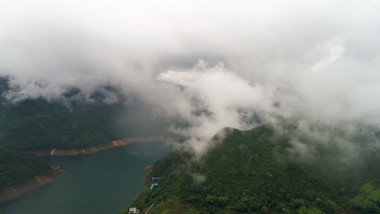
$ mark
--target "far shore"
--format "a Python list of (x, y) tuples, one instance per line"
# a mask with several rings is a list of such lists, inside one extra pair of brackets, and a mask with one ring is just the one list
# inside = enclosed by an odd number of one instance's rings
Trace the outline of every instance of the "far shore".
[(40, 150), (28, 151), (28, 152), (41, 156), (53, 156), (51, 155), (60, 156), (71, 156), (91, 154), (101, 151), (113, 148), (127, 145), (131, 143), (140, 142), (169, 142), (186, 139), (184, 137), (176, 136), (149, 136), (147, 137), (131, 137), (125, 138), (121, 140), (117, 140), (94, 146), (85, 148), (71, 149), (58, 149)]
[(4, 188), (5, 189), (0, 190), (0, 203), (14, 199), (15, 199), (42, 186), (52, 183), (60, 173), (61, 173), (65, 170), (57, 169), (51, 169), (47, 174), (34, 176), (33, 178), (23, 183), (16, 185)]

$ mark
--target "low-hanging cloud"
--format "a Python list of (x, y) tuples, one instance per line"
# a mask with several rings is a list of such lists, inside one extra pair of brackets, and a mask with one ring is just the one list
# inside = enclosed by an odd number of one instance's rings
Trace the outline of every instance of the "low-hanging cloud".
[(244, 129), (255, 125), (259, 122), (251, 121), (255, 113), (259, 115), (264, 115), (272, 110), (273, 102), (272, 91), (259, 85), (252, 86), (248, 81), (239, 77), (234, 73), (226, 70), (222, 64), (212, 67), (203, 61), (199, 61), (199, 63), (192, 69), (185, 71), (169, 71), (158, 74), (158, 80), (172, 85), (173, 91), (176, 88), (189, 104), (188, 108), (176, 108), (176, 112), (183, 118), (190, 123), (191, 128), (181, 129), (173, 129), (176, 132), (198, 138), (190, 140), (189, 142), (198, 154), (202, 152), (208, 147), (207, 140), (223, 128), (227, 126)]
[[(0, 74), (10, 77), (11, 91), (3, 95), (13, 103), (26, 98), (44, 97), (49, 100), (57, 100), (71, 87), (80, 89), (82, 99), (88, 100), (92, 92), (105, 85), (113, 85), (127, 96), (131, 95), (137, 97), (159, 114), (183, 120), (189, 125), (185, 128), (172, 126), (172, 131), (193, 137), (190, 142), (198, 153), (204, 152), (208, 146), (205, 142), (223, 127), (250, 128), (261, 122), (272, 122), (279, 117), (303, 118), (300, 127), (305, 127), (305, 121), (315, 121), (334, 127), (343, 124), (368, 124), (375, 127), (380, 127), (380, 118), (378, 112), (380, 108), (380, 75), (378, 69), (380, 65), (380, 13), (380, 4), (375, 1), (271, 1), (180, 1), (166, 0), (158, 2), (146, 0), (140, 1), (41, 1), (7, 1), (0, 9)], [(294, 142), (295, 147), (304, 148), (305, 143), (296, 138)], [(110, 94), (109, 103), (119, 101)]]

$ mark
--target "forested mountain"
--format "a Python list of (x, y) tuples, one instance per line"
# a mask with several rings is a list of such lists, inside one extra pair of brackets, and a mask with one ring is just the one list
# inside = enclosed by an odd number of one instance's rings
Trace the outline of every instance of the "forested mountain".
[[(16, 101), (6, 98), (8, 94), (19, 90), (14, 86), (10, 86), (10, 79), (6, 77), (0, 77), (0, 191), (6, 187), (22, 183), (31, 179), (36, 175), (42, 175), (48, 172), (50, 168), (40, 157), (20, 151), (43, 150), (56, 148), (67, 149), (83, 148), (106, 143), (110, 141), (132, 136), (138, 136), (150, 134), (155, 135), (161, 135), (166, 133), (165, 121), (161, 119), (152, 119), (143, 106), (129, 102), (129, 106), (125, 105), (126, 98), (119, 93), (117, 88), (110, 86), (101, 86), (96, 90), (92, 92), (90, 97), (85, 99), (81, 95), (81, 91), (77, 88), (67, 88), (59, 98), (48, 100), (42, 97), (33, 98), (27, 97)], [(109, 96), (118, 98), (112, 102), (108, 102)]]
[[(79, 99), (81, 91), (77, 88), (70, 88), (63, 93), (60, 99), (52, 100), (47, 101), (45, 98), (26, 98), (16, 102), (11, 102), (4, 97), (10, 89), (8, 84), (10, 80), (6, 77), (0, 77), (0, 148), (16, 150), (32, 150), (60, 148), (67, 149), (89, 147), (101, 144), (124, 137), (146, 135), (162, 135), (166, 133), (167, 121), (163, 120), (158, 117), (152, 118), (148, 111), (143, 105), (130, 102), (132, 104), (125, 105), (126, 98), (114, 87), (110, 86), (101, 86), (91, 94), (89, 100)], [(111, 93), (112, 97), (117, 97), (116, 101), (110, 103), (107, 100)]]
[(0, 149), (0, 191), (6, 187), (19, 184), (23, 182), (27, 181), (37, 175), (41, 175), (47, 173), (51, 167), (46, 163), (39, 157), (32, 154), (24, 153), (25, 152), (12, 151)]
[[(34, 99), (25, 99), (15, 104), (7, 102), (3, 97), (0, 106), (0, 146), (4, 148), (21, 150), (25, 150), (59, 148), (78, 148), (91, 146), (107, 142), (120, 137), (120, 130), (115, 119), (121, 108), (120, 104), (108, 105), (104, 104), (99, 101), (91, 104), (79, 103), (70, 103), (72, 109), (69, 109), (60, 102), (49, 102), (42, 98)], [(3, 78), (2, 83), (3, 92), (7, 89), (6, 82)]]
[(273, 127), (264, 125), (248, 131), (242, 131), (229, 129), (227, 137), (222, 139), (214, 138), (215, 146), (198, 161), (193, 154), (181, 151), (172, 152), (154, 163), (152, 177), (162, 177), (158, 182), (158, 186), (148, 188), (133, 202), (132, 206), (144, 210), (151, 206), (150, 213), (380, 213), (380, 189), (378, 189), (380, 176), (380, 151), (376, 150), (362, 155), (361, 161), (354, 160), (349, 163), (340, 161), (340, 155), (338, 151), (323, 149), (323, 146), (317, 149), (316, 158), (302, 156), (291, 151), (290, 138), (291, 131), (280, 135)]
[(16, 105), (11, 104), (0, 106), (0, 145), (5, 148), (11, 149), (24, 150), (62, 148), (78, 148), (91, 146), (103, 143), (120, 138), (120, 130), (116, 122), (114, 113), (117, 112), (117, 106), (93, 105), (90, 106), (84, 105), (75, 106), (71, 111), (61, 104), (55, 103), (50, 103), (42, 99), (35, 100), (26, 100), (22, 101)]

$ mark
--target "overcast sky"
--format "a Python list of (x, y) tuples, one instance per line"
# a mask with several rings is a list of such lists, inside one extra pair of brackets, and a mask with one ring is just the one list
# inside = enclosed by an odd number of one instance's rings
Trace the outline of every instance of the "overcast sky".
[(137, 96), (162, 114), (183, 119), (192, 124), (190, 129), (175, 131), (206, 140), (223, 127), (248, 128), (254, 126), (253, 115), (259, 115), (261, 120), (270, 121), (279, 116), (290, 117), (302, 117), (328, 124), (363, 122), (378, 126), (380, 122), (380, 5), (379, 1), (362, 0), (310, 1), (300, 0), (278, 1), (272, 0), (252, 1), (183, 1), (177, 0), (151, 1), (147, 0), (131, 1), (76, 1), (72, 0), (28, 1), (7, 0), (1, 1), (0, 14), (0, 74), (12, 77), (12, 86), (18, 86), (18, 90), (5, 95), (11, 101), (42, 96), (48, 99), (58, 99), (64, 90), (74, 86), (80, 88), (85, 96), (100, 85), (109, 84), (117, 86), (127, 95)]

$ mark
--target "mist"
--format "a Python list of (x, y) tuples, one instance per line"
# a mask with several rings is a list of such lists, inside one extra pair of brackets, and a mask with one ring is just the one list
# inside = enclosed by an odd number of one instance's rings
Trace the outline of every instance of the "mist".
[[(0, 10), (0, 75), (10, 77), (11, 90), (2, 95), (15, 104), (22, 99), (43, 97), (48, 100), (61, 100), (67, 88), (80, 88), (80, 99), (91, 103), (91, 93), (103, 85), (112, 85), (127, 97), (132, 97), (151, 110), (150, 114), (170, 118), (174, 121), (182, 121), (187, 126), (178, 126), (174, 123), (168, 128), (173, 132), (190, 138), (188, 144), (199, 154), (203, 154), (210, 146), (207, 142), (216, 133), (224, 127), (248, 129), (263, 123), (279, 124), (277, 118), (297, 118), (301, 133), (308, 133), (315, 142), (338, 145), (350, 154), (357, 150), (352, 144), (370, 144), (372, 149), (380, 145), (379, 137), (369, 137), (367, 142), (353, 142), (356, 138), (347, 136), (364, 126), (369, 127), (367, 136), (375, 136), (380, 127), (380, 75), (378, 70), (380, 63), (380, 4), (375, 1), (212, 1), (90, 1), (15, 1), (4, 2)], [(299, 135), (291, 142), (297, 151), (314, 153), (311, 146)], [(330, 129), (316, 131), (311, 127), (316, 123), (325, 125)], [(343, 137), (333, 134), (337, 128), (346, 133)], [(118, 102), (117, 98), (110, 94), (107, 103)]]

